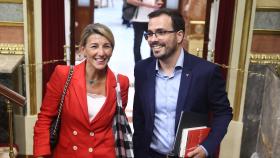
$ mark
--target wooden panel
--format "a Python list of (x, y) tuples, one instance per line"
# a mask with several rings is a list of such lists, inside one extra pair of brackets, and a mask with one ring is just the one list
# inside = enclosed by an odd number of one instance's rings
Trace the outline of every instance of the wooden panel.
[(280, 40), (280, 36), (278, 35), (258, 35), (254, 34), (253, 37), (252, 42), (252, 46), (251, 51), (257, 53), (269, 53), (280, 54), (280, 44), (279, 46)]
[(257, 8), (262, 7), (275, 7), (278, 8), (276, 7), (280, 8), (280, 1), (278, 0), (257, 0), (256, 4), (257, 6)]
[(193, 39), (189, 40), (189, 47), (188, 49), (189, 53), (190, 53), (199, 57), (202, 57), (203, 41), (204, 43), (203, 38), (201, 39)]
[(23, 27), (19, 27), (15, 26), (17, 27), (9, 26), (0, 26), (0, 43), (23, 43), (24, 41), (24, 32)]
[[(202, 40), (202, 47), (198, 47), (201, 48), (203, 48), (204, 31), (204, 27), (206, 11), (206, 5), (207, 1), (205, 0), (181, 0), (180, 5), (180, 11), (182, 14), (185, 20), (185, 27), (186, 25), (185, 32), (185, 38), (186, 38), (183, 42), (183, 47), (189, 51), (193, 51), (194, 47), (196, 50), (197, 45), (197, 41), (193, 42), (190, 42), (190, 40), (194, 39), (200, 41)], [(194, 22), (198, 22), (198, 21), (204, 23), (201, 25), (202, 24), (191, 23)], [(190, 46), (191, 43), (195, 43), (195, 45)], [(194, 52), (192, 53), (196, 54), (198, 53)], [(198, 34), (199, 31), (199, 36), (197, 36)], [(203, 28), (199, 27), (202, 26)]]

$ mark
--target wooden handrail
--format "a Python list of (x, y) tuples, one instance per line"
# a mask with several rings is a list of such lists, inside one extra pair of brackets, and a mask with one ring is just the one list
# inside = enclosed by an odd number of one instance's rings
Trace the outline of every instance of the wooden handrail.
[(16, 92), (10, 89), (2, 84), (0, 84), (0, 95), (2, 95), (9, 100), (17, 105), (21, 106), (22, 107), (24, 106), (26, 102), (25, 97), (24, 97)]

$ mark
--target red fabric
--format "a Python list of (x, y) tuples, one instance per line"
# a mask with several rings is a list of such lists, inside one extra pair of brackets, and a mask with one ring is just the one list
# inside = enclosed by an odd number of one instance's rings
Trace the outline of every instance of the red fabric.
[[(217, 30), (215, 48), (215, 61), (216, 63), (228, 65), (230, 49), (231, 45), (231, 38), (233, 23), (234, 16), (234, 12), (235, 0), (229, 0), (225, 1), (220, 1), (218, 20), (217, 26)], [(227, 69), (222, 69), (222, 74), (225, 80), (227, 77)], [(215, 158), (219, 158), (219, 154), (220, 146), (215, 153)]]
[[(45, 61), (56, 60), (65, 58), (64, 57), (64, 51), (63, 47), (65, 43), (65, 32), (64, 5), (64, 1), (62, 0), (42, 0), (42, 60)], [(65, 63), (63, 62), (58, 62), (56, 63), (43, 65), (43, 95), (45, 92), (46, 84), (50, 77), (56, 65)]]
[[(85, 62), (84, 62), (74, 68), (74, 72), (66, 95), (62, 112), (60, 133), (59, 136), (59, 141), (55, 149), (54, 154), (55, 158), (93, 157), (98, 158), (115, 158), (115, 145), (112, 127), (112, 123), (116, 108), (116, 91), (115, 93), (116, 82), (114, 74), (108, 68), (106, 83), (106, 100), (102, 108), (93, 120), (90, 123), (89, 120), (86, 93), (85, 70)], [(52, 118), (57, 112), (57, 108), (64, 84), (66, 80), (69, 68), (65, 66), (57, 66), (47, 85), (47, 90), (42, 104), (41, 111), (38, 115), (38, 120), (35, 125), (34, 132), (34, 156), (46, 155), (50, 155), (49, 138), (49, 129)], [(121, 87), (121, 94), (124, 108), (127, 104), (129, 82), (127, 77), (121, 75), (119, 76)], [(90, 132), (94, 132), (94, 135), (90, 135)], [(89, 151), (93, 148), (92, 152)]]
[[(217, 29), (216, 39), (215, 48), (215, 61), (216, 63), (228, 65), (229, 56), (231, 45), (231, 37), (233, 24), (234, 12), (235, 0), (227, 0), (225, 1), (220, 1), (219, 11)], [(222, 72), (224, 78), (226, 79), (227, 73), (227, 69), (223, 69)]]

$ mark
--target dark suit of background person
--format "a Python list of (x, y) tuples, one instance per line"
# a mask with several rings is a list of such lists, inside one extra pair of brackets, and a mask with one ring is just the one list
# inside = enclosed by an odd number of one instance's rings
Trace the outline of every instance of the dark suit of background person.
[[(175, 123), (174, 134), (178, 126), (178, 123), (181, 111), (189, 111), (204, 114), (212, 113), (212, 117), (211, 126), (212, 130), (206, 140), (201, 145), (207, 150), (208, 155), (212, 155), (216, 150), (227, 131), (228, 124), (232, 118), (232, 111), (225, 90), (225, 82), (221, 75), (219, 67), (205, 60), (192, 55), (185, 51), (181, 46), (184, 34), (183, 32), (184, 28), (179, 28), (184, 25), (184, 21), (177, 22), (177, 30), (172, 23), (171, 17), (164, 14), (159, 14), (166, 17), (162, 21), (155, 19), (159, 16), (151, 17), (153, 13), (149, 15), (150, 19), (148, 29), (149, 36), (147, 40), (153, 51), (155, 57), (151, 57), (139, 62), (135, 66), (134, 74), (135, 76), (135, 92), (133, 110), (133, 120), (134, 132), (133, 136), (134, 152), (136, 158), (146, 158), (153, 157), (154, 153), (160, 153), (164, 158), (167, 153), (161, 153), (150, 148), (156, 130), (155, 123), (155, 117), (157, 113), (156, 102), (156, 82), (157, 78), (156, 63), (160, 53), (167, 50), (168, 44), (168, 40), (175, 37), (175, 41), (177, 41), (177, 52), (176, 62), (180, 55), (183, 60), (183, 67), (176, 67), (174, 62), (173, 69), (181, 71), (180, 83), (179, 88), (177, 103), (174, 111), (175, 115)], [(155, 36), (154, 32), (159, 29), (166, 30), (171, 32)], [(162, 9), (154, 12), (158, 13), (163, 12), (173, 12), (167, 9)], [(204, 149), (200, 147), (197, 151), (205, 153)], [(167, 57), (164, 59), (160, 59), (163, 64), (165, 59), (169, 59), (171, 57)], [(157, 66), (161, 67), (162, 65), (159, 61)], [(173, 33), (169, 30), (175, 30)], [(161, 100), (166, 98), (157, 98)], [(170, 146), (170, 151), (172, 150), (172, 146)], [(164, 127), (169, 128), (163, 125)]]

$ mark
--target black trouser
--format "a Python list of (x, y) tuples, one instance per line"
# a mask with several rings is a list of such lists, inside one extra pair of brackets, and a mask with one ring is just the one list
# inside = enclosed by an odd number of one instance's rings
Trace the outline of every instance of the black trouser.
[(179, 158), (176, 156), (169, 156), (159, 153), (154, 150), (150, 148), (149, 151), (149, 158)]
[(140, 48), (141, 50), (141, 45), (143, 37), (144, 32), (146, 32), (148, 27), (148, 23), (146, 22), (133, 22), (134, 36), (134, 47), (133, 45), (134, 57), (135, 63), (139, 61), (140, 60), (142, 60), (141, 53)]

